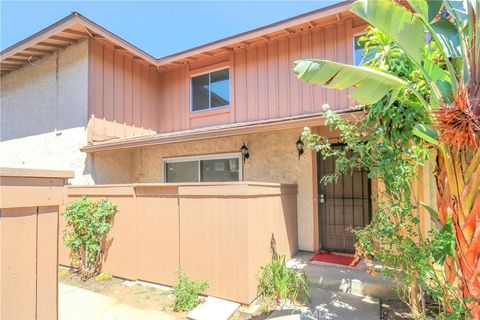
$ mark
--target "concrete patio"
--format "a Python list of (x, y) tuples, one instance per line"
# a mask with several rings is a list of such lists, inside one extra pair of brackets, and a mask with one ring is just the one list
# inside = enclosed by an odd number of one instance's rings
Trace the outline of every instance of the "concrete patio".
[(380, 299), (398, 299), (392, 281), (379, 275), (375, 276), (370, 275), (367, 271), (367, 267), (362, 259), (355, 267), (344, 266), (342, 265), (312, 261), (308, 261), (314, 254), (310, 252), (300, 251), (286, 263), (288, 267), (303, 270), (307, 276), (309, 287), (342, 292), (358, 296), (375, 298)]
[(366, 320), (380, 320), (380, 305), (378, 299), (366, 297), (361, 297), (345, 293), (310, 287), (309, 292), (311, 303), (305, 307), (287, 307), (276, 311), (267, 318), (270, 319), (286, 319), (290, 320), (317, 319), (326, 319), (333, 320), (337, 319)]
[(378, 276), (374, 277), (367, 273), (367, 268), (362, 260), (356, 267), (345, 266), (327, 263), (309, 261), (313, 253), (300, 251), (291, 259), (287, 263), (288, 267), (303, 270), (307, 277), (311, 302), (307, 307), (283, 307), (273, 313), (267, 319), (344, 319), (367, 320), (380, 319), (380, 299), (397, 299), (391, 280)]

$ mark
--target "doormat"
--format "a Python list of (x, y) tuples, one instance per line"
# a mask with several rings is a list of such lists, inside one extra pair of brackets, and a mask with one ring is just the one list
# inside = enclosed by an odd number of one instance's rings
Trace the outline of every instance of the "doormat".
[(347, 256), (333, 253), (331, 252), (323, 251), (317, 253), (309, 259), (311, 260), (309, 261), (314, 261), (330, 263), (337, 264), (354, 267), (358, 264), (358, 260), (352, 265), (351, 265), (354, 260), (354, 256)]

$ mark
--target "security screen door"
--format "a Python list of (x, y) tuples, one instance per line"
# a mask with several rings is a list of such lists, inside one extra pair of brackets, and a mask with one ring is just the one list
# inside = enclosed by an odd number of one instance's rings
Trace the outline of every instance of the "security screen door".
[[(354, 252), (354, 247), (355, 239), (351, 229), (353, 229), (365, 226), (369, 223), (371, 215), (371, 184), (366, 170), (357, 170), (349, 172), (338, 178), (336, 182), (325, 184), (321, 181), (322, 177), (330, 175), (334, 172), (336, 159), (332, 157), (324, 159), (318, 154), (317, 161), (318, 207), (320, 230), (320, 246), (322, 250), (341, 252)], [(345, 146), (340, 144), (331, 146), (336, 149), (341, 149)]]

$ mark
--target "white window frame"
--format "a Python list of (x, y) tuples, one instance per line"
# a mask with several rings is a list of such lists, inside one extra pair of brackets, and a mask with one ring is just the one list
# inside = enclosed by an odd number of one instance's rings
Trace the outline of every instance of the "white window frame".
[(366, 35), (366, 33), (365, 31), (361, 31), (363, 32), (354, 33), (352, 37), (352, 43), (353, 53), (352, 51), (353, 57), (353, 62), (354, 66), (358, 66), (361, 64), (356, 64), (355, 57), (356, 59), (355, 49), (356, 43), (355, 38), (359, 36)]
[[(218, 110), (226, 108), (229, 108), (231, 104), (231, 101), (229, 101), (229, 104), (212, 108), (210, 105), (211, 103), (211, 99), (210, 80), (211, 78), (210, 74), (216, 71), (227, 69), (228, 69), (229, 75), (229, 100), (231, 100), (231, 70), (230, 66), (225, 65), (210, 69), (207, 72), (206, 70), (201, 72), (195, 73), (190, 74), (190, 112), (193, 113), (210, 112), (208, 111)], [(202, 110), (198, 110), (194, 111), (193, 108), (193, 91), (192, 78), (204, 75), (205, 75), (208, 74), (209, 76), (209, 108)]]
[(179, 157), (163, 158), (163, 183), (172, 183), (167, 181), (167, 176), (166, 167), (167, 163), (174, 163), (195, 161), (199, 161), (198, 172), (198, 183), (203, 183), (201, 180), (201, 173), (200, 160), (214, 160), (221, 159), (225, 160), (228, 159), (237, 158), (239, 167), (239, 181), (243, 181), (243, 168), (242, 157), (240, 152), (233, 153), (229, 153), (215, 154), (195, 156), (187, 156)]

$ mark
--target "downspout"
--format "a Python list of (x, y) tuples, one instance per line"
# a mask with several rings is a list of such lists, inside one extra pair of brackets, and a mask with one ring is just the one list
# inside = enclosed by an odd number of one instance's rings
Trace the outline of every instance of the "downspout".
[(55, 128), (55, 132), (58, 137), (62, 133), (58, 131), (59, 123), (59, 55), (57, 50), (55, 53), (55, 75), (56, 95), (56, 111)]

